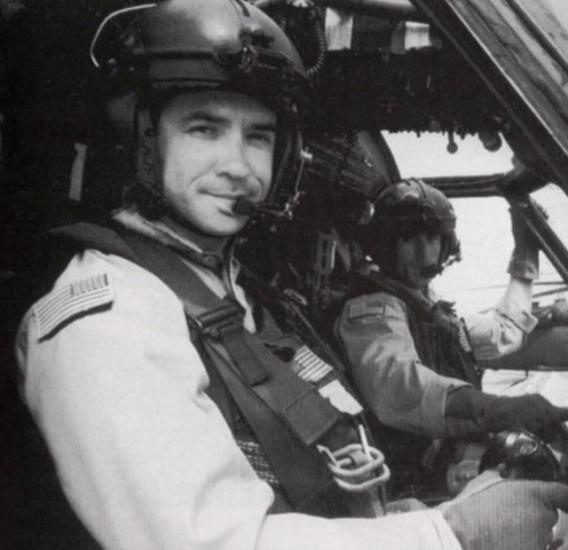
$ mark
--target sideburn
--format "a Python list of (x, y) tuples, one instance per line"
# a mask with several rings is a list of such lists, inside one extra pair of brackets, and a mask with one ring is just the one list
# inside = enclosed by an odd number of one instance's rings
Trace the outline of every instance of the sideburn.
[(147, 108), (136, 112), (136, 170), (137, 182), (154, 194), (161, 196), (162, 192), (162, 164), (158, 150), (158, 132), (154, 119)]

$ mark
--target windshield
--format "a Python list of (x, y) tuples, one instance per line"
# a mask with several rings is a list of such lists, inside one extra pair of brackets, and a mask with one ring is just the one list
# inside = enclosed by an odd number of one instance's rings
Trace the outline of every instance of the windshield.
[[(504, 293), (509, 280), (507, 268), (513, 247), (513, 242), (508, 203), (501, 197), (470, 197), (450, 199), (455, 208), (457, 219), (457, 232), (461, 243), (462, 261), (447, 268), (445, 272), (434, 281), (433, 287), (443, 298), (456, 302), (458, 311), (465, 315), (493, 307)], [(549, 223), (564, 243), (568, 243), (568, 196), (557, 186), (551, 184), (531, 195), (546, 211)], [(558, 291), (566, 287), (557, 271), (542, 252), (539, 255), (540, 275), (534, 286), (534, 297), (540, 306), (549, 305), (561, 296)]]

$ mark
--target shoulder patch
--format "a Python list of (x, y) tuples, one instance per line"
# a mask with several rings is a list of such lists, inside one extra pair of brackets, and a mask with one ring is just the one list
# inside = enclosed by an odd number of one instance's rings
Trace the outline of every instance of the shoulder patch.
[(80, 315), (97, 308), (108, 306), (113, 303), (114, 295), (108, 274), (102, 273), (68, 285), (49, 294), (40, 300), (33, 308), (33, 316), (37, 325), (39, 340), (45, 339), (65, 324)]
[(348, 319), (353, 320), (362, 317), (374, 316), (375, 317), (384, 317), (386, 310), (386, 303), (380, 299), (374, 297), (369, 299), (359, 300), (348, 305)]

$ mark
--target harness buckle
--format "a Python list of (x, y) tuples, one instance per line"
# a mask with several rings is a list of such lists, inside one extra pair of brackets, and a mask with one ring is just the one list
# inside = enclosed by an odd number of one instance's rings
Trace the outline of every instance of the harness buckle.
[[(359, 425), (358, 430), (360, 442), (352, 443), (334, 451), (323, 445), (315, 446), (319, 452), (325, 455), (328, 460), (327, 465), (336, 484), (343, 490), (349, 493), (370, 493), (377, 487), (381, 488), (389, 481), (391, 474), (389, 469), (385, 462), (385, 458), (381, 451), (369, 444), (363, 425)], [(379, 499), (384, 500), (384, 495), (381, 490)]]
[(219, 339), (224, 334), (240, 329), (242, 325), (245, 313), (243, 308), (237, 303), (225, 301), (224, 305), (211, 311), (208, 311), (192, 319), (201, 333), (215, 339)]

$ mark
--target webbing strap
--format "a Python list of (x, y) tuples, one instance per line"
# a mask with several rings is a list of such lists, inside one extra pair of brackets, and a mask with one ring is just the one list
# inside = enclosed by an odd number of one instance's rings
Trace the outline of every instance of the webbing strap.
[(126, 241), (147, 267), (172, 289), (183, 302), (186, 313), (203, 336), (205, 346), (223, 357), (222, 348), (227, 351), (232, 361), (216, 364), (219, 369), (236, 368), (241, 378), (246, 381), (259, 398), (280, 418), (305, 446), (311, 446), (343, 418), (341, 413), (310, 384), (297, 376), (288, 366), (267, 350), (265, 346), (244, 328), (242, 308), (228, 298), (222, 299), (213, 293), (193, 270), (187, 268), (175, 254), (162, 246), (137, 236), (127, 236)]
[[(226, 334), (222, 339), (222, 344), (237, 363), (240, 361), (255, 362), (265, 366), (270, 375), (264, 383), (251, 386), (255, 393), (279, 415), (304, 445), (311, 446), (325, 434), (342, 418), (340, 413), (331, 405), (327, 399), (322, 398), (316, 388), (300, 378), (285, 364), (272, 354), (247, 331), (243, 331), (241, 334), (233, 333)], [(210, 341), (205, 345), (216, 346), (216, 342)]]
[(209, 356), (233, 398), (255, 434), (274, 471), (281, 482), (287, 496), (296, 510), (309, 509), (309, 502), (333, 484), (326, 465), (320, 456), (311, 449), (306, 449), (278, 416), (269, 413), (266, 409), (266, 405), (256, 393), (252, 393), (240, 376), (233, 369), (228, 367), (227, 358), (222, 355), (216, 346), (209, 346)]
[[(325, 463), (316, 451), (307, 447), (324, 435), (341, 418), (341, 414), (308, 383), (302, 380), (244, 328), (242, 308), (216, 296), (191, 269), (187, 268), (173, 253), (148, 241), (129, 236), (126, 240), (137, 256), (144, 259), (144, 265), (165, 282), (183, 302), (186, 312), (202, 333), (202, 344), (213, 364), (262, 446), (288, 497), (296, 509), (309, 508), (309, 502), (333, 483)], [(262, 382), (250, 386), (247, 380), (256, 369), (267, 375)], [(244, 375), (241, 368), (235, 369), (236, 362), (246, 365)]]
[(258, 392), (260, 389), (256, 385), (266, 383), (269, 375), (261, 359), (259, 360), (258, 354), (253, 347), (250, 347), (246, 338), (246, 331), (241, 330), (236, 323), (231, 326), (227, 327), (220, 331), (220, 340), (233, 359), (243, 378), (247, 384)]

